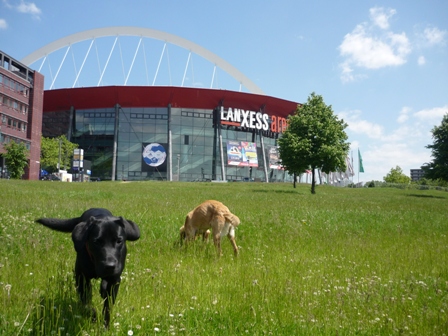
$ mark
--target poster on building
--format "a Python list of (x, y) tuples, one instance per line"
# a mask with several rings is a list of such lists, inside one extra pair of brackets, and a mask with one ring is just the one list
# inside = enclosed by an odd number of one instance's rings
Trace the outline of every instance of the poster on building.
[(256, 143), (252, 142), (240, 141), (227, 141), (227, 160), (228, 158), (227, 164), (233, 166), (243, 166), (258, 167), (258, 163), (257, 148)]
[(268, 157), (269, 159), (269, 165), (270, 169), (275, 169), (282, 170), (283, 168), (280, 163), (280, 158), (279, 153), (278, 146), (271, 146), (269, 149)]
[(167, 152), (166, 148), (168, 148), (167, 144), (155, 143), (142, 143), (142, 171), (145, 172), (155, 172), (153, 171), (166, 172), (167, 170)]

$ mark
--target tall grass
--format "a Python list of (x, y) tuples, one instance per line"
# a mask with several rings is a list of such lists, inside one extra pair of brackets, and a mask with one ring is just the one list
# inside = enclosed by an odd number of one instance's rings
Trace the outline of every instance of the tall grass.
[[(353, 189), (318, 186), (316, 195), (310, 195), (309, 186), (300, 185), (295, 189), (287, 184), (230, 183), (226, 184), (200, 183), (134, 182), (68, 183), (0, 180), (0, 334), (5, 335), (344, 335), (448, 335), (448, 193), (442, 191), (375, 188)], [(74, 218), (90, 207), (104, 207), (139, 224), (142, 234), (140, 241), (128, 242), (128, 258), (117, 301), (113, 310), (110, 330), (105, 330), (100, 322), (92, 323), (78, 303), (73, 277), (75, 255), (70, 235), (49, 230), (33, 222), (38, 217)], [(217, 259), (213, 245), (196, 241), (187, 248), (178, 246), (178, 233), (187, 212), (206, 199), (218, 199), (242, 219), (235, 236), (241, 253), (235, 260), (230, 243), (223, 241), (223, 257)], [(94, 285), (94, 303), (101, 312), (98, 280)]]

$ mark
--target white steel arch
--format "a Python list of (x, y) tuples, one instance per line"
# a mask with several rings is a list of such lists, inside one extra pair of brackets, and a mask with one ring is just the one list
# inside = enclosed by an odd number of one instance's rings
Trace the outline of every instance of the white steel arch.
[(21, 60), (22, 63), (28, 66), (51, 53), (65, 47), (69, 47), (75, 43), (87, 40), (93, 40), (100, 37), (113, 36), (138, 36), (160, 40), (166, 43), (174, 44), (202, 57), (221, 69), (227, 73), (235, 79), (252, 93), (259, 94), (265, 94), (260, 88), (241, 72), (223, 59), (210, 51), (190, 41), (175, 35), (153, 29), (136, 27), (121, 26), (115, 27), (107, 27), (94, 29), (81, 32), (70, 35), (50, 43), (28, 55)]

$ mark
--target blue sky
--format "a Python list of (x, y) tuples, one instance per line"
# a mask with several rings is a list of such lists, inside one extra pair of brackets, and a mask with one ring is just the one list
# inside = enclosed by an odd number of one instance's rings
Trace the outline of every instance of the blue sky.
[[(227, 61), (252, 80), (268, 95), (298, 102), (305, 102), (312, 91), (322, 95), (325, 101), (349, 125), (347, 129), (357, 171), (357, 149), (361, 151), (365, 173), (359, 174), (359, 181), (381, 180), (394, 167), (399, 165), (408, 176), (410, 168), (419, 168), (423, 163), (431, 160), (431, 153), (425, 146), (432, 143), (431, 128), (440, 124), (444, 114), (448, 112), (448, 0), (379, 1), (315, 1), (285, 0), (172, 1), (168, 0), (114, 1), (42, 1), (0, 0), (0, 49), (19, 60), (47, 44), (72, 34), (92, 29), (113, 26), (134, 26), (154, 29), (176, 35), (200, 45)], [(358, 173), (353, 180), (358, 181)]]

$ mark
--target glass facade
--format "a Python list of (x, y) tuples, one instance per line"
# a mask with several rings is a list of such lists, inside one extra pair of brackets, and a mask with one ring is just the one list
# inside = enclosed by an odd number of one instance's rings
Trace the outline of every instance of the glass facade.
[(116, 178), (120, 180), (168, 180), (167, 164), (155, 167), (151, 167), (144, 163), (142, 155), (145, 145), (153, 143), (163, 144), (168, 154), (169, 149), (167, 148), (168, 140), (168, 108), (119, 108), (118, 127), (117, 162), (117, 171)]
[[(179, 108), (127, 108), (118, 106), (111, 108), (52, 112), (44, 114), (44, 130), (52, 130), (52, 134), (42, 134), (46, 136), (55, 136), (65, 134), (84, 151), (84, 159), (91, 161), (91, 175), (102, 180), (146, 180), (203, 181), (219, 180), (238, 181), (266, 181), (266, 173), (270, 182), (291, 180), (290, 176), (282, 170), (270, 169), (269, 150), (276, 145), (278, 133), (220, 124), (218, 110)], [(244, 146), (229, 147), (227, 143), (247, 144), (251, 150), (252, 157), (247, 153), (236, 153), (240, 161), (236, 163), (230, 163), (229, 148), (239, 151)], [(59, 118), (54, 118), (57, 114), (66, 116), (63, 124)]]
[(186, 109), (176, 108), (171, 110), (171, 122), (173, 165), (173, 179), (178, 180), (180, 174), (180, 180), (190, 181), (207, 180), (216, 179), (216, 163), (216, 149), (217, 143), (214, 141), (213, 110)]
[[(114, 143), (115, 125), (115, 108), (109, 109), (98, 109), (75, 111), (73, 113), (73, 121), (67, 125), (69, 126), (68, 132), (70, 141), (78, 144), (80, 148), (84, 150), (84, 159), (91, 161), (91, 166), (92, 176), (99, 177), (102, 179), (110, 180), (112, 176), (112, 164)], [(46, 116), (44, 113), (44, 123)]]

